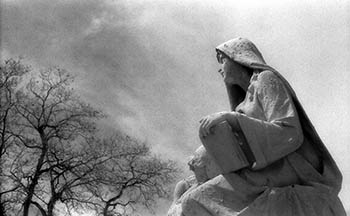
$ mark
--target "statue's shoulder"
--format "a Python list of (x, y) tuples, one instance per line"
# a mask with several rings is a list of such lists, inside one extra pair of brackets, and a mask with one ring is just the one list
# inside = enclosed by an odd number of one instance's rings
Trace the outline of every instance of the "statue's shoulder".
[(261, 72), (257, 75), (257, 81), (262, 82), (271, 81), (269, 80), (274, 79), (279, 80), (278, 76), (273, 72), (269, 70), (265, 70)]
[(266, 71), (263, 71), (258, 74), (256, 74), (257, 77), (255, 78), (256, 84), (259, 90), (260, 89), (272, 88), (277, 90), (283, 86), (285, 86), (284, 85), (282, 81), (278, 76), (278, 75), (273, 72), (269, 70), (264, 70)]

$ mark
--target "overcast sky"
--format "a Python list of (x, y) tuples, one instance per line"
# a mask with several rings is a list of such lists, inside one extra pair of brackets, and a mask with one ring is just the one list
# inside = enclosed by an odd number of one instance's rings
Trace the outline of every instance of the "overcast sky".
[[(198, 120), (204, 115), (229, 109), (225, 87), (217, 71), (218, 67), (215, 56), (214, 47), (229, 39), (240, 36), (246, 37), (253, 41), (263, 54), (267, 62), (281, 72), (292, 85), (311, 120), (344, 174), (343, 189), (340, 196), (346, 208), (350, 210), (350, 93), (350, 63), (350, 2), (345, 0), (311, 1), (212, 1), (194, 0), (190, 1), (168, 0), (82, 0), (78, 1), (60, 0), (55, 1), (39, 0), (1, 0), (1, 58), (24, 56), (26, 62), (36, 68), (58, 65), (77, 75), (76, 87), (83, 98), (95, 106), (103, 109), (109, 116), (107, 123), (149, 143), (155, 153), (176, 160), (182, 167), (186, 167), (186, 160), (199, 145), (198, 132)], [(164, 215), (170, 203), (162, 202), (157, 211), (157, 215)]]

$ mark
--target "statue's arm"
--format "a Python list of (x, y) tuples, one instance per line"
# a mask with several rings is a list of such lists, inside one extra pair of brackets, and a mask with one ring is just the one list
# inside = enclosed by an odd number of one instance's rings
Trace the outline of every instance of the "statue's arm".
[(243, 132), (256, 160), (253, 169), (261, 169), (293, 152), (300, 147), (303, 141), (303, 135), (297, 112), (290, 95), (283, 83), (278, 77), (271, 72), (267, 71), (262, 73), (259, 77), (255, 86), (256, 88), (254, 92), (256, 100), (255, 105), (259, 105), (266, 119), (257, 119), (241, 114), (236, 115), (236, 118), (240, 127)]

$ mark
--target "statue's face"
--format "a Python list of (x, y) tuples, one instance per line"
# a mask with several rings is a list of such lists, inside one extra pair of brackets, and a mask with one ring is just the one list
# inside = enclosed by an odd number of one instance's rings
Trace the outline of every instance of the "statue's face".
[(245, 83), (249, 83), (250, 77), (248, 72), (246, 68), (234, 61), (224, 54), (220, 53), (219, 52), (217, 57), (220, 64), (220, 68), (218, 72), (219, 72), (224, 79), (224, 82), (227, 84), (234, 85), (238, 85), (242, 87), (243, 89)]
[(205, 150), (203, 146), (200, 146), (195, 152), (188, 163), (190, 170), (194, 172), (196, 178), (198, 183), (202, 183), (208, 180), (208, 175), (207, 177), (206, 169), (207, 155)]
[(220, 174), (220, 169), (216, 164), (213, 159), (207, 152), (204, 146), (200, 146), (195, 152), (194, 154), (188, 163), (189, 167), (194, 173), (196, 178), (199, 183), (203, 183), (209, 179), (213, 178)]
[(238, 85), (244, 82), (245, 77), (243, 76), (244, 70), (244, 68), (240, 65), (232, 60), (226, 56), (225, 55), (221, 55), (218, 59), (219, 59), (220, 67), (219, 72), (222, 76), (224, 80), (225, 83), (233, 85), (235, 84), (239, 84)]

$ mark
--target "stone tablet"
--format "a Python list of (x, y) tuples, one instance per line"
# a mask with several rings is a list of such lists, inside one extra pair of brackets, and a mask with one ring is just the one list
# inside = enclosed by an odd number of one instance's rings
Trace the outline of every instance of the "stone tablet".
[(206, 149), (208, 153), (212, 156), (214, 160), (221, 169), (222, 174), (225, 174), (239, 170), (250, 165), (243, 151), (242, 150), (238, 140), (228, 123), (225, 121), (215, 126), (214, 131), (204, 138), (201, 138), (201, 142)]

